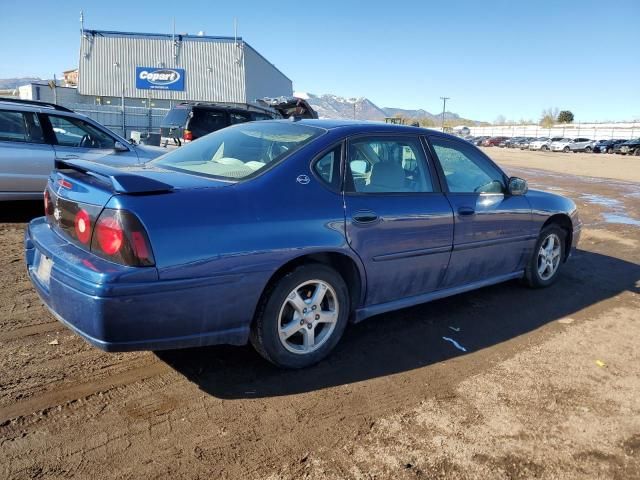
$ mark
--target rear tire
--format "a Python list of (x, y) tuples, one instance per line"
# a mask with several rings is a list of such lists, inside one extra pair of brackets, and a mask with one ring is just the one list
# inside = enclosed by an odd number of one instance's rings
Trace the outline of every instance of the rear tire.
[(343, 279), (336, 271), (322, 264), (307, 264), (295, 268), (268, 288), (263, 297), (250, 333), (250, 342), (262, 357), (280, 367), (296, 369), (310, 366), (324, 359), (334, 348), (343, 334), (350, 312), (349, 292)]
[(542, 229), (533, 251), (530, 261), (525, 270), (525, 274), (524, 279), (527, 285), (533, 288), (543, 288), (552, 285), (557, 279), (565, 258), (566, 240), (566, 231), (556, 225), (552, 224)]

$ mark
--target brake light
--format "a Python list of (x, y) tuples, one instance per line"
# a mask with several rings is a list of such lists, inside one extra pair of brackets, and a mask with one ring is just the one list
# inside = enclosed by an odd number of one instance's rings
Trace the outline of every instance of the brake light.
[(44, 194), (44, 212), (46, 216), (52, 215), (53, 213), (53, 206), (51, 200), (51, 196), (48, 189), (45, 189)]
[(188, 141), (192, 141), (193, 139), (193, 135), (191, 131), (189, 130), (184, 130), (183, 135), (183, 140)]
[(75, 233), (78, 240), (83, 244), (88, 244), (91, 238), (91, 221), (90, 216), (86, 210), (81, 209), (76, 213), (74, 221)]
[(98, 244), (103, 253), (110, 255), (115, 255), (121, 249), (123, 241), (123, 232), (122, 227), (115, 217), (103, 217), (101, 216), (97, 223), (96, 230)]
[(98, 256), (117, 263), (130, 266), (151, 266), (155, 263), (146, 231), (136, 216), (128, 211), (123, 210), (104, 208), (95, 224), (94, 232), (91, 244), (91, 251)]

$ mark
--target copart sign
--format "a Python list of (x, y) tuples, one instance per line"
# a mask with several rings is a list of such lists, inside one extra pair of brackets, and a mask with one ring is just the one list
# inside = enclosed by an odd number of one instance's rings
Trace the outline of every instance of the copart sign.
[(144, 67), (136, 67), (136, 89), (142, 89), (161, 90), (184, 91), (184, 86), (185, 70), (181, 69)]

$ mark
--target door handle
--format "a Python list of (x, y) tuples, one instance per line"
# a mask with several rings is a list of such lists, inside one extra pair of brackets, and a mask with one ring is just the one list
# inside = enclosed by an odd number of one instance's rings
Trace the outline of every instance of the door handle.
[(60, 157), (63, 159), (78, 159), (79, 157), (78, 155), (72, 154), (67, 154), (69, 155), (64, 155)]
[(471, 207), (464, 207), (464, 206), (458, 208), (458, 214), (461, 216), (471, 216), (475, 214), (475, 209)]
[(380, 218), (375, 212), (371, 211), (359, 211), (354, 214), (352, 218), (354, 223), (361, 224), (370, 224), (375, 222)]

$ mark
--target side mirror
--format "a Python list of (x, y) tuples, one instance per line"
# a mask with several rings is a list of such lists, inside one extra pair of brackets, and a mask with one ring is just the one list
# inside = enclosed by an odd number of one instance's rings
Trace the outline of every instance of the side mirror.
[(528, 185), (527, 181), (521, 178), (517, 177), (509, 177), (508, 190), (509, 194), (514, 196), (519, 195), (525, 195), (528, 191)]
[(129, 150), (125, 145), (118, 141), (116, 141), (114, 145), (114, 150), (117, 152), (128, 152)]

